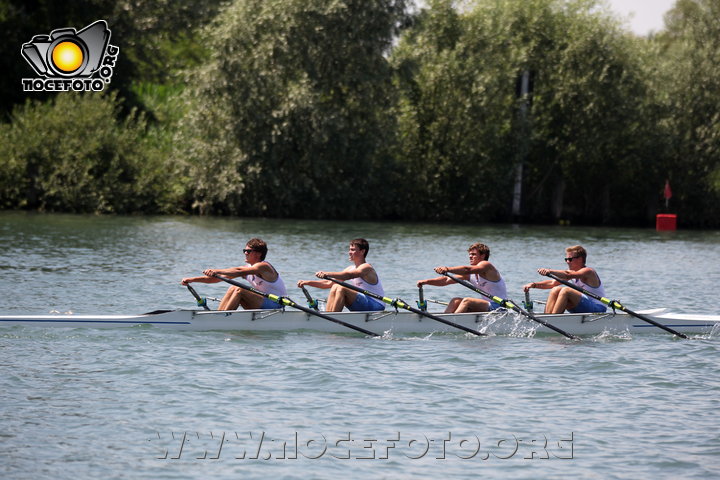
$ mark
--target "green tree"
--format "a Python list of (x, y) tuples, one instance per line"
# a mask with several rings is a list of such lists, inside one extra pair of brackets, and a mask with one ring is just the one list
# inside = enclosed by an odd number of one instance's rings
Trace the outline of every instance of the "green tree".
[[(423, 172), (425, 185), (411, 194), (431, 217), (480, 220), (503, 220), (509, 218), (514, 166), (525, 160), (524, 209), (528, 217), (544, 219), (570, 215), (587, 220), (610, 221), (627, 213), (627, 183), (642, 169), (644, 140), (640, 110), (645, 97), (642, 65), (637, 59), (637, 42), (620, 30), (616, 22), (593, 0), (478, 0), (460, 4), (447, 0), (431, 1), (413, 29), (405, 33), (393, 57), (398, 70), (402, 94), (399, 113), (401, 158), (412, 170)], [(523, 72), (529, 72), (532, 80), (531, 98), (518, 98), (517, 83)], [(526, 119), (518, 113), (527, 101), (531, 109)]]
[(3, 161), (3, 167), (0, 171), (0, 207), (33, 209), (48, 211), (115, 213), (172, 211), (172, 205), (177, 202), (177, 189), (164, 158), (154, 150), (143, 117), (131, 113), (125, 120), (118, 120), (120, 105), (114, 93), (106, 95), (65, 93), (47, 102), (30, 101), (14, 110), (11, 124), (0, 124), (0, 157)]
[(667, 112), (666, 123), (673, 134), (670, 150), (672, 163), (667, 166), (666, 175), (672, 180), (674, 196), (672, 200), (680, 220), (692, 225), (717, 227), (720, 223), (720, 147), (720, 58), (720, 2), (713, 0), (679, 0), (666, 17), (667, 31), (656, 39), (661, 47), (662, 56), (658, 56), (659, 72), (656, 81), (664, 94), (660, 99)]
[(390, 110), (393, 100), (390, 69), (386, 57), (395, 33), (405, 16), (404, 0), (237, 0), (221, 13), (216, 23), (206, 30), (211, 59), (189, 77), (194, 89), (189, 99), (189, 114), (179, 139), (183, 146), (177, 155), (187, 160), (188, 175), (192, 180), (193, 207), (204, 213), (216, 212), (267, 216), (361, 217), (376, 214), (383, 199), (385, 172), (391, 169), (389, 151), (394, 129)]
[(399, 128), (397, 156), (410, 181), (402, 185), (403, 204), (412, 207), (406, 209), (409, 215), (419, 218), (472, 221), (496, 219), (508, 210), (505, 191), (509, 191), (512, 165), (508, 160), (513, 154), (511, 133), (515, 70), (506, 56), (508, 51), (491, 16), (460, 13), (451, 0), (431, 1), (428, 9), (421, 12), (411, 29), (405, 32), (393, 56), (401, 98), (397, 109)]
[[(533, 44), (532, 62), (538, 72), (533, 100), (533, 151), (529, 162), (534, 168), (530, 179), (537, 196), (529, 198), (536, 206), (529, 209), (542, 217), (548, 215), (544, 207), (551, 204), (553, 217), (569, 217), (591, 222), (616, 223), (641, 220), (647, 213), (647, 184), (635, 181), (643, 175), (650, 176), (655, 159), (647, 148), (647, 118), (643, 116), (647, 93), (641, 41), (622, 31), (613, 18), (594, 8), (594, 2), (567, 3), (567, 8), (547, 17), (550, 21), (535, 25), (532, 31), (543, 31), (544, 42)], [(544, 2), (548, 10), (555, 11), (559, 2)]]

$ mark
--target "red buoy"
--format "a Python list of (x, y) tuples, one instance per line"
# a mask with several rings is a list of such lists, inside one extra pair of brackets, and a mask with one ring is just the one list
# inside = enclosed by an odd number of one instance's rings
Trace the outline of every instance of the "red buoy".
[(674, 214), (657, 214), (656, 219), (656, 231), (675, 231), (677, 226), (677, 216)]

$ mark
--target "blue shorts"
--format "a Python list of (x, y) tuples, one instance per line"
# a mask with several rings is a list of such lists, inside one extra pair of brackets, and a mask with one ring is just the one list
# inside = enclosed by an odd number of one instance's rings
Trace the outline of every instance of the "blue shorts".
[(493, 301), (489, 301), (489, 311), (492, 311), (502, 307), (503, 306)]
[(385, 305), (376, 300), (361, 293), (358, 293), (354, 301), (348, 308), (351, 311), (382, 311), (385, 309)]
[(284, 306), (280, 304), (273, 301), (268, 298), (264, 298), (262, 303), (259, 308), (260, 309), (278, 309), (283, 307)]
[(592, 299), (586, 295), (582, 293), (581, 299), (579, 303), (576, 307), (572, 309), (567, 309), (571, 313), (599, 313), (606, 312), (607, 308), (605, 305), (599, 302)]

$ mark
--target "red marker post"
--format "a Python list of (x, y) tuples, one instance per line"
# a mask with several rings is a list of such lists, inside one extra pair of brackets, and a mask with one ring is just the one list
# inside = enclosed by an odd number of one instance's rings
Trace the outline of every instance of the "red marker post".
[[(675, 231), (677, 224), (677, 216), (674, 214), (658, 214), (656, 217), (656, 231)], [(666, 210), (670, 209), (669, 208), (669, 200), (672, 196), (672, 191), (670, 186), (669, 179), (668, 179), (665, 184), (663, 196), (665, 200)]]

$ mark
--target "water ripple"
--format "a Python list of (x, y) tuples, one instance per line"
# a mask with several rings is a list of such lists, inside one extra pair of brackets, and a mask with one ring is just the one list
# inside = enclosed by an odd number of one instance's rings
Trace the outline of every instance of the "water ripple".
[[(678, 340), (664, 333), (633, 336), (610, 331), (576, 343), (555, 335), (535, 335), (535, 325), (518, 317), (514, 336), (478, 338), (460, 333), (410, 337), (388, 333), (377, 339), (323, 333), (164, 332), (151, 328), (106, 330), (17, 327), (0, 329), (0, 444), (0, 474), (4, 478), (336, 478), (340, 476), (380, 478), (466, 478), (479, 475), (498, 478), (717, 478), (720, 472), (719, 332), (691, 340)], [(667, 304), (714, 314), (718, 270), (707, 258), (718, 258), (720, 238), (715, 232), (682, 233), (669, 239), (643, 230), (565, 229), (421, 225), (314, 222), (282, 222), (243, 219), (117, 218), (8, 215), (0, 216), (13, 227), (0, 229), (5, 248), (0, 254), (6, 312), (49, 311), (148, 311), (160, 306), (189, 307), (191, 300), (176, 280), (206, 266), (220, 266), (237, 259), (238, 240), (257, 235), (272, 238), (272, 256), (293, 281), (316, 270), (315, 262), (342, 267), (347, 238), (362, 234), (373, 239), (372, 260), (385, 269), (386, 289), (410, 301), (416, 294), (412, 280), (426, 277), (436, 262), (464, 263), (466, 244), (480, 237), (490, 244), (513, 292), (541, 265), (555, 265), (565, 245), (589, 241), (609, 287), (637, 305)], [(658, 259), (658, 244), (663, 256), (700, 275), (692, 295), (675, 297), (666, 262)], [(451, 288), (426, 291), (427, 297), (444, 298), (462, 292)], [(287, 458), (297, 437), (301, 444), (297, 458)], [(305, 258), (302, 251), (323, 252), (321, 257)], [(438, 259), (437, 244), (443, 244), (446, 258)], [(358, 459), (372, 452), (376, 459)]]

